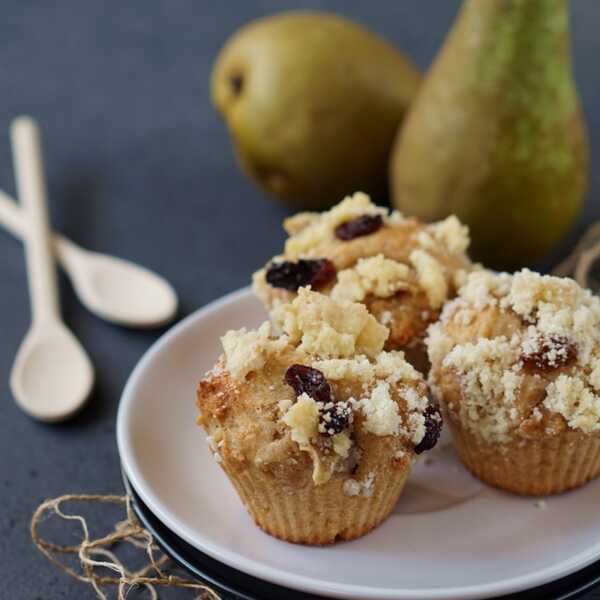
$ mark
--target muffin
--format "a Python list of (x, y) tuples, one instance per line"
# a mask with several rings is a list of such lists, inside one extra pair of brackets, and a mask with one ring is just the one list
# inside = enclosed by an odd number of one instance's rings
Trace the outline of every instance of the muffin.
[(386, 342), (385, 350), (403, 350), (411, 363), (419, 369), (426, 370), (427, 364), (423, 340), (428, 325), (436, 320), (444, 301), (453, 297), (472, 265), (465, 253), (469, 243), (468, 229), (453, 216), (439, 223), (427, 225), (405, 217), (395, 211), (389, 216), (387, 209), (375, 206), (366, 194), (356, 193), (325, 213), (301, 213), (284, 221), (284, 227), (289, 234), (283, 254), (272, 259), (265, 267), (253, 275), (253, 290), (267, 307), (271, 308), (293, 299), (299, 288), (307, 285), (335, 299), (363, 303), (379, 322), (389, 328), (390, 334)]
[(201, 413), (198, 422), (207, 431), (210, 450), (229, 478), (256, 524), (267, 533), (286, 541), (309, 544), (327, 544), (340, 540), (350, 540), (368, 533), (390, 514), (402, 491), (415, 455), (434, 446), (442, 424), (438, 408), (429, 404), (426, 384), (419, 373), (405, 360), (402, 353), (382, 351), (388, 332), (361, 304), (335, 300), (302, 287), (293, 302), (275, 309), (273, 317), (284, 333), (274, 338), (268, 321), (255, 330), (228, 331), (222, 339), (224, 353), (198, 386), (197, 403)]
[(515, 493), (533, 495), (556, 494), (582, 485), (600, 474), (600, 300), (570, 279), (545, 276), (524, 270), (513, 275), (473, 271), (457, 297), (445, 306), (439, 322), (430, 327), (426, 341), (432, 366), (429, 377), (432, 393), (441, 403), (460, 458), (472, 473), (487, 483)]

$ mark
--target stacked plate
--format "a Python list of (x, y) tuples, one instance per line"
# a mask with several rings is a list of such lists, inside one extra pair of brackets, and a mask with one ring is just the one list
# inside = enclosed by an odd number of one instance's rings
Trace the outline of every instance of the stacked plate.
[(167, 333), (148, 351), (132, 374), (124, 392), (118, 416), (118, 441), (126, 484), (134, 498), (137, 514), (167, 553), (194, 574), (224, 592), (248, 599), (304, 599), (321, 597), (410, 600), (497, 598), (577, 598), (600, 582), (600, 526), (598, 507), (600, 479), (581, 489), (542, 501), (510, 495), (481, 485), (462, 468), (449, 443), (443, 439), (434, 452), (416, 466), (394, 514), (374, 532), (358, 540), (322, 548), (288, 544), (265, 535), (253, 523), (206, 446), (204, 433), (196, 424), (195, 391), (198, 380), (213, 365), (220, 352), (220, 337), (227, 329), (256, 326), (266, 318), (265, 311), (247, 288), (228, 296), (196, 312)]

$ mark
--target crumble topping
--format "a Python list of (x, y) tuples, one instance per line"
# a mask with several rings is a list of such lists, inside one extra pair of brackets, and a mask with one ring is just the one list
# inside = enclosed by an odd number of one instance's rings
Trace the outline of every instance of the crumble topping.
[[(525, 269), (513, 275), (480, 271), (471, 273), (456, 299), (444, 306), (440, 322), (429, 327), (427, 342), (429, 357), (433, 367), (430, 378), (434, 393), (441, 394), (440, 385), (444, 386), (444, 373), (453, 376), (460, 387), (460, 401), (449, 408), (459, 411), (463, 422), (482, 437), (501, 442), (509, 441), (523, 420), (540, 423), (546, 413), (560, 415), (571, 429), (587, 433), (600, 432), (600, 300), (571, 279), (540, 275)], [(552, 427), (546, 427), (547, 434), (558, 431)], [(477, 335), (488, 335), (476, 340)]]
[(368, 357), (360, 355), (349, 359), (334, 359), (320, 360), (314, 363), (315, 367), (322, 371), (328, 379), (335, 380), (352, 379), (368, 383), (374, 382), (377, 378), (387, 380), (391, 385), (400, 382), (414, 382), (419, 380), (420, 375), (413, 366), (405, 360), (404, 353), (400, 351), (392, 351), (390, 352), (381, 352), (376, 358), (374, 362), (369, 361)]
[(378, 436), (395, 435), (399, 434), (402, 421), (397, 404), (390, 394), (389, 383), (384, 381), (377, 384), (370, 396), (359, 401), (359, 406), (366, 418), (364, 425), (366, 430)]
[(405, 435), (415, 444), (421, 442), (426, 432), (424, 412), (428, 405), (427, 397), (419, 395), (415, 389), (406, 387), (400, 390), (400, 394), (406, 403), (408, 412), (406, 423), (403, 424), (397, 403), (392, 397), (390, 391), (390, 382), (385, 380), (377, 383), (375, 387), (368, 396), (361, 398), (356, 404), (365, 416), (364, 426), (366, 430), (378, 436), (397, 435)]
[(365, 354), (369, 356), (375, 356), (380, 353), (389, 334), (388, 329), (381, 325), (368, 311), (364, 305), (350, 302), (338, 302), (327, 296), (313, 292), (308, 288), (301, 288), (292, 303), (280, 305), (272, 313), (274, 320), (289, 337), (291, 343), (299, 343), (299, 349), (316, 356), (329, 357), (346, 357), (355, 354)]
[(307, 394), (303, 393), (291, 407), (287, 411), (283, 417), (283, 420), (290, 429), (292, 440), (298, 443), (301, 449), (306, 448), (310, 443), (311, 439), (317, 436), (318, 432), (319, 418), (319, 407), (317, 402)]
[(441, 221), (427, 226), (427, 231), (431, 233), (434, 239), (445, 247), (451, 253), (458, 253), (465, 252), (469, 246), (470, 242), (469, 230), (467, 226), (462, 224), (454, 214)]
[(594, 390), (600, 392), (600, 360), (591, 372), (588, 378), (590, 384)]
[(410, 260), (416, 270), (419, 284), (425, 292), (432, 308), (438, 308), (446, 301), (448, 293), (448, 286), (443, 268), (439, 261), (423, 250), (414, 250), (410, 256)]
[[(339, 457), (346, 458), (353, 444), (350, 435), (355, 411), (361, 411), (365, 418), (363, 426), (366, 431), (378, 436), (404, 435), (416, 445), (422, 441), (427, 431), (425, 414), (428, 408), (428, 399), (417, 392), (413, 385), (420, 379), (419, 373), (405, 360), (402, 352), (383, 352), (371, 361), (364, 355), (349, 359), (332, 359), (315, 361), (312, 367), (293, 365), (286, 371), (286, 382), (295, 389), (300, 407), (284, 400), (278, 403), (280, 411), (285, 411), (283, 420), (292, 431), (291, 437), (303, 450), (314, 454), (310, 445), (319, 434), (331, 436), (331, 448)], [(362, 383), (362, 396), (357, 400), (352, 397), (345, 401), (336, 401), (332, 394), (328, 379), (352, 379)], [(397, 392), (406, 404), (406, 415), (403, 422), (398, 403), (391, 395), (391, 388), (398, 384)], [(295, 381), (301, 375), (301, 381)], [(318, 459), (316, 453), (313, 458)]]
[[(428, 399), (424, 396), (419, 395), (413, 386), (422, 376), (406, 361), (401, 351), (393, 352), (381, 352), (372, 362), (365, 356), (359, 356), (349, 359), (331, 359), (315, 361), (314, 366), (330, 380), (354, 380), (362, 383), (365, 395), (358, 400), (349, 400), (356, 410), (361, 410), (365, 416), (365, 429), (376, 435), (405, 435), (417, 445), (425, 436), (425, 418), (422, 414), (428, 406)], [(401, 385), (397, 393), (405, 400), (408, 413), (407, 421), (403, 425), (397, 402), (391, 396), (391, 386)]]
[(407, 279), (410, 273), (408, 266), (402, 263), (386, 258), (381, 254), (373, 257), (359, 259), (355, 266), (339, 272), (337, 282), (331, 293), (331, 297), (337, 300), (342, 300), (360, 302), (369, 294), (382, 298), (388, 298), (401, 289), (407, 288)]
[(221, 339), (226, 359), (226, 367), (234, 379), (243, 380), (249, 372), (262, 368), (270, 354), (283, 350), (288, 342), (287, 337), (271, 338), (271, 326), (269, 322), (264, 322), (256, 331), (249, 331), (245, 328), (236, 331), (232, 330), (228, 331)]
[(333, 446), (334, 452), (343, 458), (347, 458), (349, 454), (350, 449), (352, 446), (352, 441), (346, 432), (342, 432), (333, 436)]
[(554, 381), (548, 385), (546, 397), (543, 402), (544, 406), (551, 411), (561, 414), (572, 429), (579, 429), (585, 433), (591, 433), (600, 430), (600, 398), (589, 389), (582, 378), (562, 374)]
[(515, 370), (518, 366), (517, 359), (517, 351), (506, 338), (497, 338), (493, 340), (482, 338), (473, 344), (469, 343), (455, 346), (443, 360), (442, 367), (452, 369), (458, 375), (462, 393), (460, 410), (483, 436), (507, 441), (509, 429), (518, 425), (518, 414), (512, 411), (515, 394), (519, 387), (521, 378)]
[(278, 402), (278, 408), (279, 410), (282, 415), (286, 413), (293, 404), (293, 402), (289, 399), (283, 399)]
[[(327, 468), (313, 443), (321, 432), (321, 424), (323, 415), (327, 413), (327, 406), (317, 401), (306, 393), (302, 393), (293, 404), (290, 404), (282, 418), (283, 422), (290, 428), (291, 439), (298, 444), (299, 448), (310, 455), (313, 462), (313, 472), (312, 477), (315, 484), (319, 485), (327, 482), (332, 474), (332, 470)], [(343, 431), (331, 436), (331, 447), (336, 455), (343, 459), (348, 458), (353, 443), (347, 432)], [(334, 463), (334, 469), (338, 464)]]
[(364, 216), (379, 216), (385, 220), (388, 212), (386, 208), (378, 207), (372, 203), (368, 195), (358, 192), (347, 197), (338, 204), (328, 211), (320, 214), (316, 213), (301, 213), (290, 219), (286, 220), (284, 226), (291, 236), (287, 241), (285, 247), (285, 254), (289, 256), (300, 256), (307, 253), (324, 242), (335, 238), (334, 232), (336, 227), (345, 222)]
[(480, 270), (469, 274), (464, 285), (461, 287), (459, 295), (466, 305), (477, 311), (481, 311), (488, 306), (498, 306), (500, 298), (506, 297), (510, 290), (511, 275), (504, 273), (495, 274), (491, 271), (485, 270)]
[(341, 380), (349, 378), (361, 381), (371, 381), (375, 375), (374, 367), (366, 356), (360, 355), (355, 357), (346, 359), (330, 359), (315, 361), (314, 366), (318, 369), (330, 380)]

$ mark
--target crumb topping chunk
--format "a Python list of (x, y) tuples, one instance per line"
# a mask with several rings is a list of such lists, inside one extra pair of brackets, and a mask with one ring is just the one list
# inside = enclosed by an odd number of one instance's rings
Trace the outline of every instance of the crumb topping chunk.
[(236, 331), (232, 330), (228, 331), (221, 339), (226, 359), (227, 368), (235, 379), (243, 380), (249, 372), (259, 370), (265, 363), (269, 355), (283, 350), (288, 342), (287, 337), (272, 338), (271, 323), (265, 322), (255, 331), (249, 331), (245, 328)]
[(373, 257), (359, 259), (354, 267), (340, 271), (337, 278), (337, 282), (331, 293), (331, 297), (337, 300), (343, 300), (355, 302), (360, 302), (369, 294), (381, 298), (388, 298), (400, 290), (409, 288), (410, 270), (408, 266), (395, 260), (389, 259), (380, 254)]
[[(546, 418), (562, 418), (567, 427), (585, 433), (600, 432), (600, 299), (570, 279), (542, 275), (525, 269), (513, 275), (478, 270), (469, 275), (457, 298), (444, 306), (440, 321), (429, 328), (426, 342), (431, 363), (430, 383), (436, 395), (449, 397), (450, 410), (457, 410), (472, 430), (487, 439), (505, 442), (513, 440), (523, 422), (539, 422)], [(543, 431), (550, 436), (557, 433), (554, 420)], [(454, 393), (456, 384), (460, 393)]]
[(313, 292), (308, 288), (301, 288), (297, 296), (292, 303), (280, 305), (271, 313), (277, 325), (288, 335), (291, 343), (298, 343), (300, 350), (316, 356), (327, 357), (347, 357), (356, 354), (365, 354), (372, 357), (380, 353), (389, 334), (389, 330), (376, 321), (364, 305), (343, 301), (338, 302), (327, 296)]

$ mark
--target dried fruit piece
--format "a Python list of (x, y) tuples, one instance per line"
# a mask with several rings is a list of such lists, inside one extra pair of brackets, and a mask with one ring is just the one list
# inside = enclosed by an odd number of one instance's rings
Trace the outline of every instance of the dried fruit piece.
[(365, 215), (343, 223), (336, 227), (335, 231), (335, 235), (339, 240), (347, 241), (373, 233), (381, 228), (383, 221), (381, 215)]
[(430, 404), (424, 411), (425, 423), (425, 434), (422, 440), (415, 446), (414, 450), (416, 454), (420, 454), (425, 451), (432, 449), (437, 443), (441, 431), (443, 420), (438, 406), (434, 404)]
[(324, 287), (334, 280), (337, 274), (337, 271), (333, 263), (327, 259), (321, 259), (318, 261), (319, 266), (312, 278), (310, 285), (315, 289), (320, 289)]
[(576, 346), (563, 336), (555, 335), (557, 336), (543, 337), (538, 342), (537, 349), (532, 352), (522, 354), (521, 360), (525, 368), (538, 371), (547, 372), (569, 364), (576, 359), (577, 353)]
[(340, 433), (351, 424), (353, 415), (351, 406), (349, 402), (334, 402), (330, 386), (322, 371), (300, 364), (294, 364), (288, 368), (285, 374), (285, 382), (292, 387), (297, 397), (305, 393), (319, 403), (319, 432), (331, 436)]
[(266, 274), (266, 281), (274, 287), (281, 288), (291, 291), (297, 291), (300, 287), (304, 287), (310, 285), (316, 289), (322, 288), (332, 281), (336, 275), (336, 268), (330, 260), (324, 258), (315, 260), (305, 259), (301, 259), (296, 262), (286, 261), (272, 263), (267, 267)]
[(342, 432), (352, 421), (353, 414), (351, 405), (347, 402), (330, 402), (324, 406), (320, 414), (319, 432), (332, 436)]
[(321, 402), (325, 405), (332, 403), (332, 397), (330, 385), (322, 372), (314, 368), (299, 364), (294, 364), (288, 368), (285, 374), (285, 382), (292, 387), (297, 397), (305, 393), (317, 402)]

